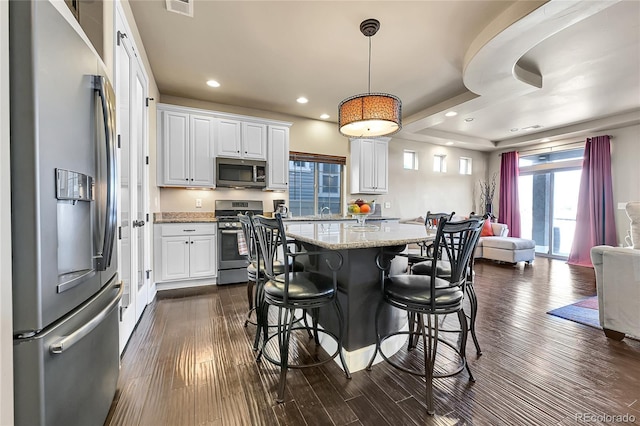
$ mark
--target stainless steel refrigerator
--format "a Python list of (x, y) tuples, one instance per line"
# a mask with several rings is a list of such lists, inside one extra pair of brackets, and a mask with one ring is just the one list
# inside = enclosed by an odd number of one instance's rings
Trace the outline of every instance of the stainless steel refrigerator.
[(9, 5), (12, 242), (13, 257), (14, 371), (15, 423), (21, 425), (103, 425), (115, 393), (119, 370), (118, 329), (118, 304), (122, 290), (117, 283), (115, 243), (116, 219), (116, 160), (114, 138), (114, 95), (100, 59), (69, 12), (48, 1), (12, 1)]

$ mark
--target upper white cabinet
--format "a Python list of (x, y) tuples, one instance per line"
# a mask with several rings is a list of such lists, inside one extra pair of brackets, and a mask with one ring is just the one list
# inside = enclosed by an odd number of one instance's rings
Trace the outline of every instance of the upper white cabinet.
[(267, 160), (267, 148), (266, 125), (264, 124), (228, 119), (218, 119), (217, 144), (217, 156), (232, 158), (239, 158), (261, 160)]
[(274, 190), (288, 190), (289, 165), (289, 128), (284, 126), (275, 126), (269, 125), (267, 130), (268, 138), (267, 185), (267, 189)]
[(351, 168), (351, 193), (374, 194), (383, 194), (388, 192), (388, 144), (389, 138), (379, 138), (375, 139), (351, 139), (351, 154), (350, 158)]
[(215, 121), (213, 117), (204, 116), (177, 111), (167, 110), (159, 110), (159, 122), (160, 132), (159, 137), (160, 147), (158, 151), (159, 158), (158, 165), (158, 186), (199, 187), (214, 187), (214, 137)]
[(266, 190), (288, 190), (289, 134), (291, 123), (200, 109), (164, 104), (158, 104), (158, 167), (157, 180), (158, 186), (191, 187), (215, 188), (215, 157), (221, 157), (267, 161), (268, 173)]

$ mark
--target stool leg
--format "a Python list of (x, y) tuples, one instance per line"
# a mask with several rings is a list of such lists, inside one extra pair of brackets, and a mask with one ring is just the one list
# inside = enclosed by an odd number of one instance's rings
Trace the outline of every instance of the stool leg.
[(253, 348), (254, 352), (258, 350), (260, 339), (260, 335), (262, 331), (268, 328), (267, 316), (263, 314), (264, 310), (268, 312), (268, 307), (265, 307), (263, 293), (263, 289), (264, 285), (260, 280), (256, 285), (255, 293), (256, 325), (257, 323), (256, 332)]
[(467, 319), (466, 315), (462, 309), (458, 311), (458, 316), (461, 326), (460, 352), (460, 355), (469, 375), (469, 379), (471, 382), (475, 382), (475, 379), (470, 369), (469, 363), (467, 362), (466, 355), (466, 345), (468, 334), (468, 326)]
[(477, 352), (477, 356), (481, 356), (482, 352), (477, 338), (475, 329), (475, 325), (477, 314), (477, 299), (473, 285), (470, 281), (467, 285), (467, 293), (469, 297), (470, 305), (471, 309), (470, 322), (470, 329), (472, 338)]
[(425, 379), (427, 413), (432, 416), (435, 414), (433, 396), (433, 380), (435, 361), (437, 352), (438, 334), (438, 322), (437, 315), (432, 327), (432, 316), (427, 313), (427, 326), (425, 329), (424, 318), (424, 314), (418, 314), (418, 326), (420, 327), (423, 341), (424, 355)]
[(374, 324), (376, 336), (376, 346), (373, 354), (366, 368), (367, 371), (371, 371), (373, 363), (378, 352), (381, 351), (380, 346), (380, 341), (381, 337), (380, 335), (378, 322), (381, 310), (384, 303), (384, 299), (381, 299), (376, 310), (374, 320)]
[(415, 316), (417, 315), (413, 312), (408, 312), (408, 321), (409, 337), (408, 341), (407, 350), (410, 351), (416, 347), (419, 335), (415, 329), (416, 325)]
[(319, 308), (313, 308), (312, 311), (312, 316), (313, 330), (314, 338), (316, 345), (320, 345), (319, 338), (318, 330), (318, 326)]
[[(249, 310), (247, 314), (247, 317), (244, 323), (244, 327), (247, 327), (249, 322), (249, 318), (251, 314), (251, 312), (254, 308), (254, 291), (255, 282), (251, 280), (250, 279), (247, 283), (247, 293), (249, 308)], [(257, 315), (256, 313), (256, 317), (257, 319)]]
[[(288, 369), (288, 360), (290, 336), (294, 314), (293, 309), (286, 309), (280, 308), (278, 324), (278, 340), (280, 352), (280, 378), (278, 394), (276, 401), (280, 403), (284, 402), (284, 395), (286, 387), (286, 377)], [(284, 315), (280, 314), (284, 311)]]
[[(342, 341), (343, 343), (344, 322), (343, 313), (337, 296), (334, 300), (334, 304), (338, 317), (339, 322), (338, 347), (338, 351), (343, 368), (347, 379), (351, 379), (351, 375), (345, 360), (343, 352), (343, 348)], [(316, 332), (316, 342), (317, 340), (317, 330)]]

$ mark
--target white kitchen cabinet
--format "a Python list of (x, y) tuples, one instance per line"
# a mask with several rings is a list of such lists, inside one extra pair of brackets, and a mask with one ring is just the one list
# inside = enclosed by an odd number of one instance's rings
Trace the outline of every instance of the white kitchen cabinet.
[(258, 123), (222, 118), (218, 120), (217, 127), (218, 127), (216, 140), (217, 150), (217, 156), (231, 158), (237, 158), (259, 160), (267, 160), (267, 148), (266, 125)]
[(350, 166), (351, 172), (351, 193), (372, 194), (383, 194), (388, 192), (388, 144), (389, 138), (377, 138), (375, 139), (351, 139), (351, 146)]
[(155, 229), (156, 239), (156, 270), (160, 272), (158, 281), (185, 281), (206, 278), (214, 278), (217, 274), (216, 233), (216, 224), (189, 223), (179, 224), (157, 224)]
[(242, 156), (247, 159), (266, 160), (267, 158), (267, 126), (259, 123), (243, 122), (242, 125)]
[(215, 119), (212, 117), (187, 113), (170, 110), (159, 110), (161, 148), (157, 151), (160, 158), (158, 170), (158, 186), (197, 187), (214, 187), (214, 139)]
[(267, 131), (268, 148), (267, 151), (268, 155), (267, 160), (267, 189), (272, 190), (288, 190), (289, 166), (289, 128), (284, 126), (273, 126), (269, 125)]

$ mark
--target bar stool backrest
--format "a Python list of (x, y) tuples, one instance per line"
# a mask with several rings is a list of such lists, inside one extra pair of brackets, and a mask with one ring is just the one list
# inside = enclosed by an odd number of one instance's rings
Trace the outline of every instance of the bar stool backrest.
[[(456, 222), (448, 221), (445, 217), (438, 225), (435, 243), (435, 251), (442, 251), (444, 257), (446, 257), (450, 263), (451, 269), (451, 275), (449, 279), (451, 287), (460, 287), (464, 292), (467, 276), (467, 268), (474, 249), (476, 247), (484, 221), (479, 219), (472, 219)], [(432, 272), (434, 279), (437, 269), (436, 264), (437, 260), (434, 258), (433, 263)], [(434, 302), (434, 297), (431, 298), (432, 302)], [(431, 289), (435, 289), (433, 285)]]
[[(283, 224), (279, 213), (277, 213), (275, 218), (270, 218), (260, 215), (253, 216), (253, 223), (257, 239), (264, 264), (264, 270), (265, 274), (269, 280), (276, 280), (276, 274), (274, 266), (278, 261), (278, 259), (284, 259), (278, 263), (282, 263), (283, 270), (278, 270), (278, 273), (284, 273), (287, 278), (290, 271), (290, 265), (288, 259), (288, 249), (286, 243), (286, 238)], [(288, 291), (288, 279), (285, 279), (285, 295)]]
[(247, 253), (248, 260), (258, 268), (259, 258), (259, 249), (258, 242), (256, 236), (254, 227), (252, 222), (251, 213), (245, 214), (238, 214), (238, 218), (241, 224), (244, 237), (247, 247)]

